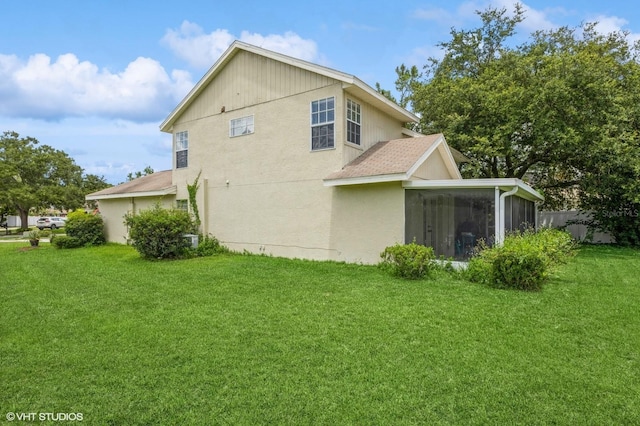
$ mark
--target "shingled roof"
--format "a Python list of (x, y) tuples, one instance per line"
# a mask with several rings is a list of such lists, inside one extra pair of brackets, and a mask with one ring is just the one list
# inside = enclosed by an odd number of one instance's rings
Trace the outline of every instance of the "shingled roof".
[(153, 173), (124, 183), (89, 194), (85, 198), (88, 200), (97, 200), (111, 198), (142, 197), (145, 196), (159, 196), (176, 193), (176, 187), (172, 182), (172, 170), (167, 170)]
[(403, 180), (408, 180), (420, 165), (441, 145), (446, 143), (442, 134), (396, 139), (378, 143), (338, 171), (329, 175), (324, 179), (325, 185), (330, 186), (352, 183), (379, 182)]

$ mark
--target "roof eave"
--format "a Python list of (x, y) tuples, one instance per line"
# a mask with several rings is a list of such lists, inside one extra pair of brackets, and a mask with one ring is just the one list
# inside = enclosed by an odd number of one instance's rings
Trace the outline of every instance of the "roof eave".
[(391, 174), (368, 176), (351, 177), (347, 178), (331, 179), (323, 179), (323, 185), (327, 187), (341, 186), (370, 184), (392, 182), (399, 182), (407, 180), (410, 177), (405, 173), (398, 173), (394, 174)]
[(97, 194), (90, 194), (84, 197), (87, 201), (96, 200), (114, 199), (131, 198), (154, 197), (160, 197), (168, 195), (172, 195), (177, 193), (177, 186), (171, 186), (173, 187), (165, 188), (160, 190), (150, 191), (133, 192), (101, 195)]
[(414, 114), (410, 112), (388, 99), (355, 76), (351, 76), (351, 81), (344, 81), (343, 88), (346, 92), (351, 93), (361, 98), (371, 104), (376, 106), (396, 119), (404, 123), (415, 123), (419, 122), (419, 118)]

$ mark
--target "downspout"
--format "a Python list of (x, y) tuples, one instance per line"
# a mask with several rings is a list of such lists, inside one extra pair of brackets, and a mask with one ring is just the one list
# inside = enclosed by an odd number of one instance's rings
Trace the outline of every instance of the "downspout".
[(498, 186), (496, 186), (494, 192), (494, 226), (493, 245), (497, 244), (499, 238), (500, 220), (500, 191)]
[(499, 206), (500, 211), (499, 216), (500, 227), (497, 231), (497, 235), (496, 244), (497, 246), (501, 245), (504, 241), (505, 235), (505, 201), (506, 197), (514, 195), (518, 191), (518, 187), (516, 186), (507, 192), (505, 192), (500, 195)]

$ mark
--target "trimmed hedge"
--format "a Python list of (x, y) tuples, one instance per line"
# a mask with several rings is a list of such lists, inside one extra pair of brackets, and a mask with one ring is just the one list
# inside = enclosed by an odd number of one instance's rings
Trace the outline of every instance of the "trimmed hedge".
[(141, 211), (137, 214), (125, 214), (125, 223), (129, 229), (129, 235), (132, 245), (144, 258), (153, 259), (162, 259), (188, 257), (190, 253), (191, 242), (183, 235), (195, 233), (195, 226), (189, 213), (185, 211), (176, 209), (166, 209), (157, 204), (153, 208)]
[(50, 240), (53, 246), (59, 249), (69, 249), (82, 247), (84, 245), (81, 240), (75, 237), (70, 236), (66, 235), (60, 235), (56, 236)]
[(69, 214), (65, 224), (65, 232), (67, 236), (75, 238), (79, 241), (80, 246), (94, 246), (101, 245), (106, 243), (106, 239), (104, 231), (104, 222), (101, 216), (92, 214), (88, 214), (83, 210), (79, 209)]

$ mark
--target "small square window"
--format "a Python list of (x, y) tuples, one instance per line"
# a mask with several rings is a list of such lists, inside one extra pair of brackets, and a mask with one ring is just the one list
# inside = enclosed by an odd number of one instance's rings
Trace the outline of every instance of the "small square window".
[(248, 116), (230, 120), (230, 128), (229, 133), (230, 137), (242, 136), (243, 135), (254, 134), (254, 116), (252, 115)]
[(186, 211), (188, 211), (188, 200), (184, 199), (180, 199), (182, 200), (176, 200), (176, 209)]

